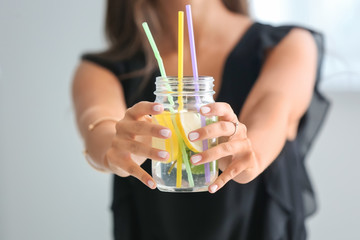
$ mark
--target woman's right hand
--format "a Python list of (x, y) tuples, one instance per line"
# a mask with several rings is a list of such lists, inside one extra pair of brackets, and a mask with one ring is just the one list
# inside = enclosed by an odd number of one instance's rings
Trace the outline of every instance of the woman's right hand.
[(166, 161), (169, 157), (169, 153), (165, 151), (157, 149), (151, 147), (152, 137), (166, 139), (171, 136), (171, 130), (160, 125), (153, 124), (149, 115), (156, 115), (162, 113), (164, 109), (161, 104), (143, 101), (136, 104), (127, 110), (123, 119), (116, 123), (116, 134), (109, 149), (106, 153), (105, 160), (110, 171), (119, 176), (126, 177), (130, 175), (136, 177), (146, 185), (152, 189), (156, 189), (156, 184), (152, 177), (143, 169), (139, 166), (148, 158), (158, 161)]

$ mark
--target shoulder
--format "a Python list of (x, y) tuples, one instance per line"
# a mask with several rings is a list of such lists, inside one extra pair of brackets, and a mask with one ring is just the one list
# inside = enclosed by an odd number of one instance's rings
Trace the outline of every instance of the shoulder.
[(263, 35), (264, 40), (262, 40), (272, 44), (266, 44), (262, 49), (262, 64), (259, 76), (256, 81), (256, 86), (257, 92), (265, 93), (282, 93), (282, 95), (293, 97), (298, 93), (304, 96), (310, 96), (316, 79), (318, 66), (318, 53), (315, 41), (312, 34), (309, 30), (299, 27), (273, 27), (266, 25), (267, 39)]
[(274, 26), (260, 23), (256, 23), (254, 28), (258, 37), (258, 49), (262, 63), (265, 63), (270, 61), (279, 60), (296, 62), (301, 64), (307, 61), (315, 62), (322, 53), (321, 51), (322, 41), (322, 35), (315, 31), (299, 26)]
[(101, 65), (96, 63), (85, 59), (83, 59), (78, 65), (75, 72), (75, 77), (78, 78), (96, 78), (103, 77), (112, 78), (116, 78), (112, 71), (105, 67)]
[(254, 25), (259, 39), (260, 49), (265, 51), (276, 48), (280, 46), (295, 48), (292, 50), (301, 49), (307, 49), (314, 52), (322, 46), (322, 35), (318, 32), (311, 29), (300, 26), (292, 25), (287, 25), (275, 26), (258, 22)]
[(315, 48), (316, 46), (315, 40), (311, 32), (310, 31), (303, 28), (301, 28), (293, 27), (289, 32), (284, 38), (282, 42), (279, 43), (285, 42), (294, 46), (301, 47)]
[(294, 57), (298, 56), (304, 58), (304, 60), (315, 57), (317, 54), (317, 46), (314, 38), (312, 34), (308, 30), (301, 28), (297, 28), (295, 27), (290, 30), (279, 42), (270, 52), (277, 52), (282, 55), (285, 56), (293, 55)]
[[(270, 27), (275, 33), (271, 33), (277, 36), (272, 45), (268, 45), (268, 48), (264, 48), (264, 61), (263, 72), (271, 72), (278, 68), (280, 72), (287, 72), (291, 70), (298, 73), (302, 71), (307, 71), (316, 72), (317, 64), (318, 51), (316, 42), (311, 31), (301, 27), (293, 26), (285, 27), (281, 26), (279, 27)], [(283, 69), (286, 65), (288, 69)]]
[(118, 76), (124, 72), (124, 62), (122, 61), (117, 60), (111, 56), (107, 56), (106, 54), (101, 53), (99, 54), (84, 54), (81, 58), (83, 63), (87, 63), (83, 65), (92, 66), (98, 69), (106, 70), (110, 72), (116, 76)]

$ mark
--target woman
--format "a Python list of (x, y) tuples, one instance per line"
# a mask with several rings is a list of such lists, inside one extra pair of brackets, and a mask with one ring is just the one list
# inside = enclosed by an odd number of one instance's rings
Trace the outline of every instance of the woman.
[[(294, 27), (274, 27), (254, 22), (247, 15), (246, 1), (224, 0), (169, 1), (163, 0), (134, 0), (130, 1), (108, 0), (106, 30), (110, 45), (106, 52), (85, 55), (77, 70), (73, 83), (73, 97), (78, 125), (86, 146), (89, 163), (97, 169), (114, 174), (113, 201), (114, 231), (115, 239), (306, 239), (304, 223), (305, 217), (314, 211), (314, 197), (304, 166), (304, 157), (323, 118), (328, 104), (316, 90), (322, 53), (319, 34), (302, 28)], [(198, 137), (195, 141), (216, 137), (227, 137), (227, 141), (191, 158), (193, 164), (201, 164), (218, 159), (222, 173), (209, 188), (210, 193), (176, 194), (159, 192), (150, 174), (150, 159), (165, 161), (170, 155), (152, 148), (149, 144), (150, 137), (168, 138), (171, 134), (169, 129), (151, 123), (149, 115), (161, 114), (163, 106), (154, 102), (154, 80), (159, 74), (150, 48), (141, 28), (141, 23), (146, 20), (151, 27), (169, 76), (177, 74), (177, 10), (185, 10), (185, 4), (192, 4), (199, 73), (203, 75), (214, 76), (216, 102), (202, 107), (201, 112), (204, 116), (219, 116), (219, 122), (194, 131)], [(184, 75), (192, 75), (189, 46), (185, 40), (184, 53)]]

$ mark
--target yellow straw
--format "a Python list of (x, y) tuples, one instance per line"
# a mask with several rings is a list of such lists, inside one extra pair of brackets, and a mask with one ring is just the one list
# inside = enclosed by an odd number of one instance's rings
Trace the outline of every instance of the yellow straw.
[[(179, 91), (178, 102), (179, 104), (178, 111), (181, 111), (183, 108), (182, 92), (183, 84), (182, 77), (183, 79), (183, 43), (184, 39), (183, 35), (184, 21), (184, 12), (179, 10), (178, 15), (178, 93)], [(181, 182), (182, 180), (182, 159), (180, 156), (177, 161), (177, 170), (176, 187), (180, 188), (182, 184)]]

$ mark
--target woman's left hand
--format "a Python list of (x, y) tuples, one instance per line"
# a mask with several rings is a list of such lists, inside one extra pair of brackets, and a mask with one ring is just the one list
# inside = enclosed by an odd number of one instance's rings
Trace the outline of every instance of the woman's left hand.
[(194, 165), (198, 165), (218, 160), (219, 168), (224, 172), (209, 187), (209, 192), (213, 193), (220, 189), (231, 179), (239, 183), (248, 183), (261, 173), (260, 172), (259, 163), (250, 140), (247, 136), (247, 129), (245, 125), (239, 122), (238, 118), (229, 104), (221, 102), (204, 105), (201, 109), (201, 114), (208, 117), (211, 116), (219, 116), (219, 121), (196, 130), (189, 133), (189, 141), (196, 141), (214, 138), (220, 138), (220, 144), (201, 153), (192, 156), (191, 160)]

